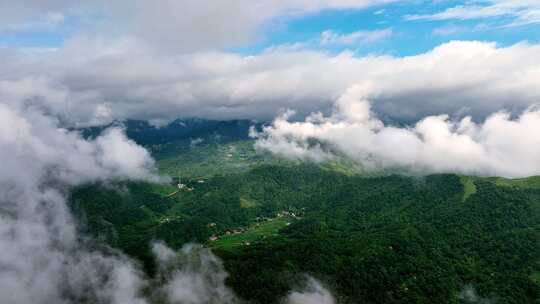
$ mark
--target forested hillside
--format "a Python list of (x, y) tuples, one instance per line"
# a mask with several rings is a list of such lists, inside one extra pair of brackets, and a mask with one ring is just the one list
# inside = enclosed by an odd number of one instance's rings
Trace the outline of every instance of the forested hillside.
[(153, 263), (148, 250), (149, 241), (160, 239), (177, 249), (187, 242), (199, 242), (209, 247), (222, 258), (230, 275), (227, 282), (241, 298), (253, 303), (276, 302), (310, 275), (322, 281), (337, 296), (339, 303), (460, 303), (460, 293), (466, 288), (474, 288), (482, 298), (501, 303), (537, 303), (540, 299), (540, 189), (532, 182), (447, 175), (433, 175), (422, 177), (392, 175), (373, 177), (349, 174), (316, 165), (303, 164), (269, 165), (260, 164), (239, 172), (182, 179), (183, 189), (175, 185), (159, 185), (140, 183), (95, 184), (76, 188), (72, 191), (71, 200), (75, 214), (82, 220), (81, 228), (95, 237), (141, 260), (150, 274), (153, 270)]

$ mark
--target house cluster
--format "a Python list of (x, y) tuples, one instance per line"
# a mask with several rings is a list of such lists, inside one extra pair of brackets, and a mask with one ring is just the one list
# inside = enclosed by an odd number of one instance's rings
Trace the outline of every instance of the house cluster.
[[(287, 211), (280, 211), (276, 214), (277, 218), (300, 218), (300, 215), (297, 213), (301, 213), (304, 211), (300, 210), (299, 212)], [(224, 230), (224, 235), (228, 236), (241, 234), (246, 232), (249, 229), (242, 227), (238, 227), (240, 228), (228, 229)], [(260, 217), (256, 217), (256, 222), (253, 226), (258, 227), (264, 222), (269, 222), (274, 220), (274, 218), (270, 218), (262, 216)], [(220, 236), (212, 235), (208, 240), (212, 242), (219, 240)], [(216, 227), (216, 223), (209, 223), (207, 227)], [(248, 246), (251, 244), (248, 242), (244, 242), (243, 245)], [(288, 226), (292, 223), (288, 222), (287, 221), (286, 226)], [(267, 238), (263, 235), (263, 239)]]
[[(180, 190), (189, 191), (193, 191), (194, 189), (193, 187), (189, 187), (188, 185), (183, 183), (180, 177), (173, 177), (172, 180), (172, 185), (177, 187), (179, 191)], [(198, 179), (198, 183), (204, 182), (205, 181), (199, 180)]]
[(171, 222), (171, 219), (166, 217), (167, 218), (163, 218), (159, 220), (159, 223), (162, 224)]
[(178, 217), (166, 217), (159, 219), (159, 223), (162, 224), (164, 224), (169, 223), (178, 219)]
[(297, 216), (294, 212), (288, 211), (281, 211), (277, 213), (277, 217), (279, 218), (286, 217), (291, 217), (296, 218)]
[(235, 235), (240, 234), (246, 232), (247, 229), (241, 227), (239, 228), (232, 229), (228, 229), (225, 231), (225, 235)]
[(194, 189), (195, 188), (189, 187), (185, 184), (179, 182), (177, 185), (178, 189), (180, 190), (193, 191)]

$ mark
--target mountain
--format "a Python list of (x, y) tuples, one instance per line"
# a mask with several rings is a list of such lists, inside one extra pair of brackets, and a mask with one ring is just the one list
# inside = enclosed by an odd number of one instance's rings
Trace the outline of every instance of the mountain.
[(462, 295), (473, 289), (479, 303), (538, 303), (540, 299), (540, 184), (537, 177), (517, 180), (473, 177), (444, 174), (421, 176), (388, 175), (368, 176), (335, 163), (320, 165), (282, 160), (256, 151), (247, 135), (248, 122), (227, 122), (184, 121), (159, 129), (133, 122), (127, 124), (127, 132), (132, 139), (148, 147), (156, 157), (161, 172), (180, 175), (182, 188), (175, 184), (122, 183), (85, 185), (71, 190), (71, 207), (81, 222), (81, 229), (100, 242), (113, 246), (140, 260), (150, 275), (155, 266), (147, 245), (158, 238), (177, 250), (189, 242), (202, 243), (223, 259), (229, 277), (227, 283), (242, 298), (250, 303), (277, 303), (309, 275), (323, 282), (337, 298), (339, 303), (466, 303), (473, 298)]

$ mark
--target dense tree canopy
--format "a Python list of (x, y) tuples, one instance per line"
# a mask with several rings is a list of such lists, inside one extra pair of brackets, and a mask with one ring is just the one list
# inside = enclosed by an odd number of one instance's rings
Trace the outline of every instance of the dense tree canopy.
[[(455, 175), (434, 175), (423, 177), (390, 176), (369, 177), (344, 174), (312, 165), (294, 166), (260, 166), (247, 172), (184, 181), (188, 189), (170, 195), (178, 190), (175, 186), (132, 183), (109, 185), (91, 185), (74, 189), (72, 196), (72, 206), (79, 217), (85, 219), (82, 227), (101, 240), (119, 248), (144, 262), (148, 271), (153, 272), (147, 243), (159, 238), (177, 249), (187, 242), (205, 243), (224, 259), (229, 275), (228, 283), (240, 297), (255, 303), (276, 302), (304, 280), (306, 273), (323, 281), (342, 303), (459, 303), (458, 293), (467, 286), (473, 286), (482, 297), (502, 303), (537, 303), (540, 298), (540, 189), (499, 184), (496, 179), (459, 177)], [(291, 218), (288, 225), (251, 243), (233, 247), (220, 247), (208, 239), (213, 236), (219, 237), (234, 229), (248, 229), (281, 216), (284, 211)], [(465, 195), (464, 180), (475, 188)]]

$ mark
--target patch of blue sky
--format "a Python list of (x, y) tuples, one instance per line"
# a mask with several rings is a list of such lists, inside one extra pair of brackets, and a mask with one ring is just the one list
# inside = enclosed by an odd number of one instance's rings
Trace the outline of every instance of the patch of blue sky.
[[(443, 0), (410, 0), (358, 10), (331, 10), (300, 16), (288, 16), (276, 18), (259, 29), (254, 41), (244, 46), (226, 50), (242, 54), (257, 54), (271, 48), (286, 46), (290, 48), (305, 48), (334, 53), (349, 50), (360, 56), (368, 54), (386, 54), (396, 56), (408, 56), (426, 52), (443, 43), (453, 40), (473, 40), (497, 42), (501, 47), (524, 41), (540, 43), (540, 23), (513, 27), (503, 27), (513, 21), (511, 15), (470, 20), (407, 20), (406, 15), (431, 15), (467, 2), (465, 1)], [(107, 19), (103, 12), (95, 11), (76, 16), (66, 17), (61, 24), (43, 27), (31, 26), (23, 30), (12, 31), (8, 30), (0, 31), (0, 47), (27, 48), (60, 48), (65, 40), (91, 25)], [(337, 43), (321, 44), (321, 33), (330, 30), (337, 35), (346, 35), (356, 32), (391, 31), (391, 34), (374, 41), (362, 40), (352, 43)]]
[(17, 32), (18, 33), (10, 32), (0, 33), (0, 47), (5, 48), (57, 48), (62, 45), (64, 40), (64, 36), (57, 33), (45, 32), (23, 32), (25, 33)]
[(67, 39), (87, 28), (97, 21), (102, 21), (105, 16), (95, 13), (88, 13), (84, 15), (64, 16), (63, 21), (56, 24), (50, 24), (44, 21), (39, 21), (35, 23), (24, 24), (14, 29), (10, 29), (0, 30), (0, 47), (5, 48), (60, 48)]
[[(428, 15), (436, 13), (465, 2), (459, 1), (405, 1), (383, 6), (379, 6), (364, 10), (343, 10), (327, 11), (295, 18), (288, 17), (275, 20), (264, 26), (262, 38), (248, 46), (233, 49), (233, 51), (245, 54), (255, 54), (269, 48), (282, 45), (299, 46), (336, 53), (345, 50), (353, 50), (357, 55), (374, 54), (386, 54), (396, 56), (409, 56), (426, 52), (441, 44), (454, 40), (472, 40), (496, 42), (499, 46), (506, 46), (525, 41), (536, 43), (540, 42), (540, 24), (534, 24), (512, 27), (503, 27), (513, 21), (512, 17), (504, 16), (470, 20), (407, 20), (406, 15)], [(331, 45), (319, 45), (321, 33), (327, 30), (331, 30), (336, 33), (345, 35), (359, 31), (375, 31), (389, 29), (393, 34), (383, 39), (372, 42), (361, 41), (355, 44)]]

